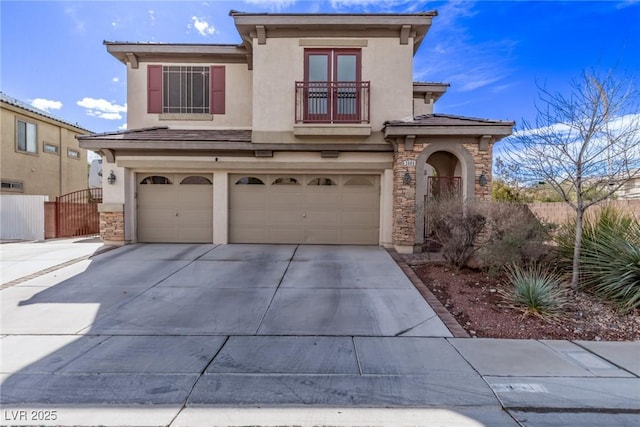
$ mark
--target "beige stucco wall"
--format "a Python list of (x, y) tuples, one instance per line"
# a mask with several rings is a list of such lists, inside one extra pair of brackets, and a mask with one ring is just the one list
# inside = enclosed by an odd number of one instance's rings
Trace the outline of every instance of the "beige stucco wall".
[[(2, 191), (3, 194), (48, 195), (50, 200), (55, 200), (55, 197), (88, 187), (88, 175), (87, 150), (80, 148), (75, 136), (82, 133), (70, 126), (22, 109), (2, 103), (1, 107), (1, 135), (2, 141), (1, 148), (0, 175), (3, 180), (20, 181), (24, 184), (24, 192)], [(37, 128), (37, 154), (30, 154), (16, 151), (16, 123), (17, 119), (36, 124)], [(44, 151), (43, 147), (45, 142), (59, 147), (58, 154), (54, 154)], [(80, 152), (80, 157), (76, 159), (68, 156), (68, 148)]]
[[(253, 85), (254, 89), (253, 110), (253, 129), (256, 142), (303, 142), (309, 139), (294, 137), (292, 130), (294, 125), (295, 82), (304, 80), (304, 59), (305, 39), (295, 38), (267, 38), (265, 44), (259, 44), (256, 38), (253, 42)], [(349, 39), (314, 38), (314, 48), (323, 47), (349, 48), (356, 47), (362, 49), (362, 81), (371, 81), (370, 98), (370, 118), (371, 135), (367, 137), (353, 137), (354, 142), (372, 142), (385, 143), (380, 132), (385, 121), (407, 117), (412, 114), (413, 107), (412, 94), (413, 52), (411, 38), (407, 45), (401, 45), (398, 38), (352, 38), (353, 46), (349, 46)], [(341, 138), (330, 134), (324, 138), (333, 141)], [(341, 142), (350, 142), (349, 137), (343, 138)], [(331, 125), (335, 129), (339, 129), (342, 125)], [(317, 40), (326, 41), (324, 45)]]
[[(169, 62), (161, 63), (156, 62), (152, 63), (140, 63), (137, 69), (131, 68), (131, 64), (127, 64), (127, 127), (131, 129), (159, 126), (167, 126), (174, 129), (239, 128), (249, 129), (251, 125), (251, 105), (252, 95), (251, 72), (246, 64), (198, 63), (189, 63)], [(148, 65), (176, 65), (201, 66), (222, 65), (226, 66), (225, 75), (225, 114), (210, 115), (208, 120), (165, 120), (161, 114), (147, 114), (147, 69)]]

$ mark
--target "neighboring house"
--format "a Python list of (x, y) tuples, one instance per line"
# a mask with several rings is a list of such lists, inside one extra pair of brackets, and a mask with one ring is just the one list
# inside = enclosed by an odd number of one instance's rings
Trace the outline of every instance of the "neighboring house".
[(622, 188), (615, 193), (615, 197), (619, 199), (636, 200), (640, 200), (640, 173), (633, 178), (627, 181)]
[(0, 164), (1, 186), (1, 194), (47, 195), (52, 202), (58, 196), (71, 192), (87, 188), (88, 181), (87, 150), (79, 147), (76, 136), (91, 133), (89, 131), (60, 119), (0, 92), (1, 138), (1, 159)]
[(510, 134), (515, 123), (433, 114), (433, 104), (447, 90), (447, 83), (413, 83), (413, 58), (438, 13), (396, 14), (261, 14), (230, 12), (242, 40), (240, 45), (105, 42), (107, 51), (128, 67), (128, 131), (79, 137), (81, 146), (102, 153), (104, 177), (113, 173), (113, 184), (105, 184), (101, 209), (102, 239), (113, 243), (158, 242), (360, 244), (388, 246), (408, 253), (420, 248), (424, 240), (424, 204), (428, 190), (427, 173), (450, 181), (456, 176), (462, 197), (490, 197), (492, 144)]

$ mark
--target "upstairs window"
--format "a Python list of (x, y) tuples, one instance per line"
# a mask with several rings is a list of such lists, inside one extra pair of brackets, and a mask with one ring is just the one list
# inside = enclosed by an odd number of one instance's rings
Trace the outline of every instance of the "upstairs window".
[(148, 113), (171, 114), (225, 114), (225, 66), (172, 66), (148, 65)]
[(16, 120), (16, 150), (20, 152), (28, 153), (33, 154), (37, 154), (37, 128), (36, 124), (20, 120)]

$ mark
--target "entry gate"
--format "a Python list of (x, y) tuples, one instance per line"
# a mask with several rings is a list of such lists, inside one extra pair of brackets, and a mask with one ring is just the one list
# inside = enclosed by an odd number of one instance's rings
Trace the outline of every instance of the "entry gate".
[(98, 204), (102, 202), (102, 188), (91, 188), (70, 193), (57, 197), (55, 202), (56, 222), (56, 237), (69, 237), (84, 236), (98, 234), (100, 230)]

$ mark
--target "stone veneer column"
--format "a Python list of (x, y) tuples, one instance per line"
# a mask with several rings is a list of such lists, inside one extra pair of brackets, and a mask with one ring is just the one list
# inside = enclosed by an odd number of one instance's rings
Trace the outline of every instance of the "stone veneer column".
[(103, 204), (98, 204), (98, 208), (100, 215), (100, 237), (105, 244), (117, 245), (121, 245), (125, 244), (125, 231), (124, 206), (120, 204)]
[[(397, 151), (394, 153), (393, 174), (393, 223), (392, 238), (393, 244), (396, 250), (401, 253), (413, 253), (415, 244), (415, 221), (416, 199), (416, 162), (419, 152), (411, 150), (406, 150), (403, 144), (399, 144)], [(407, 172), (411, 179), (410, 184), (405, 184), (404, 178)]]

